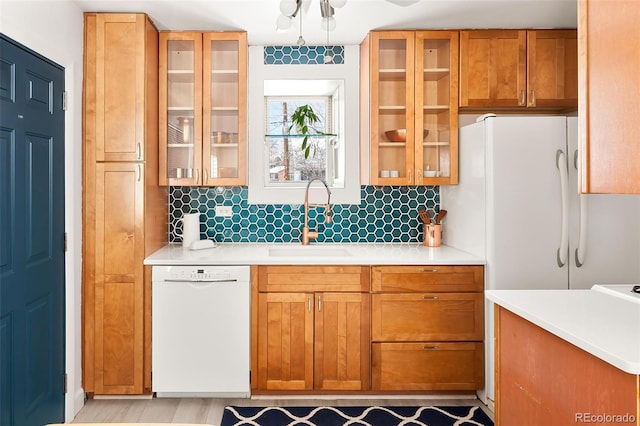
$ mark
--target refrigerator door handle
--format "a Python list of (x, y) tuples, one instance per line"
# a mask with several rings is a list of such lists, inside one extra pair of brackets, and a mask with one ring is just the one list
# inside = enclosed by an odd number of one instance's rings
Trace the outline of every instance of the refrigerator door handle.
[(561, 232), (560, 245), (557, 251), (557, 261), (558, 267), (562, 268), (567, 263), (568, 249), (568, 221), (569, 217), (568, 206), (568, 178), (567, 161), (565, 153), (561, 150), (558, 150), (556, 154), (556, 165), (559, 170), (561, 189)]
[[(579, 231), (577, 245), (575, 252), (575, 261), (576, 267), (580, 268), (583, 264), (586, 253), (587, 225), (587, 198), (585, 194), (579, 194)], [(576, 149), (574, 152), (573, 161), (575, 170), (579, 170), (578, 161), (579, 151)]]
[(587, 225), (588, 218), (587, 217), (587, 198), (585, 194), (580, 194), (579, 197), (580, 202), (579, 209), (580, 209), (579, 216), (579, 233), (578, 238), (577, 247), (575, 251), (575, 263), (578, 268), (583, 265), (586, 253)]

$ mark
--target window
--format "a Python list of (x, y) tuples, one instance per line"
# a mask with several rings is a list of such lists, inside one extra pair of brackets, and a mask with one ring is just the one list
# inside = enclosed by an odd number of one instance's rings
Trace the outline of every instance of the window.
[[(249, 46), (248, 147), (248, 201), (252, 204), (300, 204), (304, 199), (304, 190), (309, 180), (319, 177), (327, 182), (332, 191), (331, 200), (336, 203), (351, 204), (360, 202), (359, 157), (359, 46), (345, 46), (345, 64), (317, 65), (271, 65), (263, 63), (263, 46)], [(290, 117), (297, 107), (306, 104), (311, 105), (321, 120), (316, 129), (326, 134), (311, 137), (310, 141), (315, 148), (306, 159), (300, 148), (304, 135), (295, 135), (294, 128), (289, 133)]]
[[(334, 121), (333, 117), (334, 97), (338, 96), (338, 90), (330, 95), (320, 96), (298, 96), (294, 97), (272, 96), (265, 96), (266, 125), (265, 134), (265, 140), (267, 153), (264, 157), (266, 162), (263, 166), (263, 170), (269, 174), (265, 178), (266, 186), (296, 186), (316, 178), (324, 179), (331, 187), (342, 186), (342, 181), (336, 167), (339, 163), (340, 153), (340, 142), (339, 137), (334, 131)], [(295, 128), (291, 129), (292, 125), (291, 116), (297, 108), (306, 104), (311, 107), (318, 117), (320, 121), (314, 125), (314, 131), (321, 133), (316, 136), (307, 136), (307, 144), (310, 148), (309, 155), (305, 157), (305, 153), (301, 147), (306, 135), (296, 134)]]

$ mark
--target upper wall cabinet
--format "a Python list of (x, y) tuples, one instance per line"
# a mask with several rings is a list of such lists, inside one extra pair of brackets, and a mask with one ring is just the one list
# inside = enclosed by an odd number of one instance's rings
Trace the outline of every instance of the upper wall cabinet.
[(577, 34), (575, 30), (475, 30), (460, 32), (460, 108), (533, 108), (557, 110), (568, 110), (577, 108), (578, 87), (577, 82)]
[(375, 185), (431, 185), (456, 184), (458, 180), (458, 140), (457, 136), (458, 120), (458, 31), (374, 31), (369, 34), (361, 46), (362, 121), (361, 126), (363, 160), (362, 169), (362, 181)]
[(580, 58), (580, 99), (579, 104), (581, 167), (581, 191), (592, 193), (617, 193), (640, 194), (640, 134), (638, 92), (640, 85), (640, 57), (637, 50), (640, 40), (637, 24), (640, 20), (640, 2), (635, 1), (617, 2), (613, 5), (609, 2), (590, 0), (582, 0), (578, 2), (579, 22), (578, 26)]
[(164, 185), (191, 185), (206, 186), (229, 185), (244, 185), (246, 181), (246, 133), (247, 41), (245, 32), (161, 32), (160, 37), (160, 99), (160, 182)]
[(146, 82), (145, 78), (146, 62), (148, 56), (146, 42), (147, 21), (143, 14), (96, 14), (97, 28), (95, 32), (95, 44), (90, 48), (94, 56), (91, 65), (94, 71), (86, 89), (95, 95), (95, 106), (96, 126), (91, 138), (95, 137), (95, 161), (140, 161), (145, 159), (145, 149), (144, 142), (146, 135), (144, 126), (147, 101), (145, 97)]

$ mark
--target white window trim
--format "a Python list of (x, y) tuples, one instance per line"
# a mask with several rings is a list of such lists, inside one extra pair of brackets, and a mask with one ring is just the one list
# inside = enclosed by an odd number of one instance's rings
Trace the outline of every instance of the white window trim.
[(344, 46), (344, 64), (318, 65), (264, 65), (263, 46), (249, 46), (248, 125), (248, 200), (249, 204), (301, 204), (304, 200), (304, 187), (267, 187), (262, 172), (265, 152), (264, 145), (265, 114), (264, 110), (264, 81), (288, 79), (296, 80), (305, 79), (315, 80), (326, 79), (344, 79), (344, 123), (341, 122), (337, 133), (344, 137), (346, 162), (344, 188), (332, 188), (331, 202), (338, 204), (360, 204), (359, 115), (359, 45)]

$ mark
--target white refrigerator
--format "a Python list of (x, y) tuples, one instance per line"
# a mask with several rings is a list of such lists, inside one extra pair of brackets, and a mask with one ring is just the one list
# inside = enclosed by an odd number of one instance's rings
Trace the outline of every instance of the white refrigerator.
[[(440, 186), (440, 207), (449, 211), (443, 222), (443, 243), (485, 258), (485, 289), (587, 289), (595, 284), (640, 283), (640, 195), (585, 195), (578, 192), (578, 125), (576, 117), (547, 116), (498, 116), (487, 114), (474, 123), (460, 128), (459, 147), (459, 185)], [(485, 403), (492, 404), (494, 394), (493, 304), (485, 301), (485, 389), (477, 393)]]

